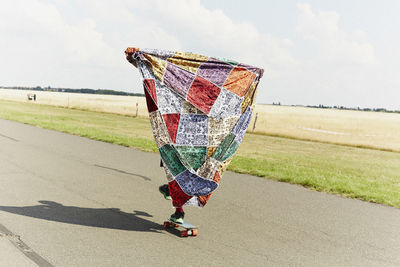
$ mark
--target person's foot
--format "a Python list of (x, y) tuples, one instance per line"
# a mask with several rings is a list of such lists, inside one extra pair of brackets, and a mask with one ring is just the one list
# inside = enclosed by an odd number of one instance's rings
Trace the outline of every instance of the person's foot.
[(170, 200), (172, 199), (169, 193), (168, 185), (166, 184), (165, 184), (159, 187), (159, 189), (160, 193), (163, 194), (163, 195), (166, 200)]
[(170, 220), (174, 222), (179, 224), (183, 224), (184, 220), (184, 214), (186, 213), (182, 212), (176, 212), (170, 216)]

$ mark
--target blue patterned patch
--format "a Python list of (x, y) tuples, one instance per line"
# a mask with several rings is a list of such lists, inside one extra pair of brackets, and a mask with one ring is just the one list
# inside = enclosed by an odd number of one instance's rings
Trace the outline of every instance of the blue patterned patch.
[(244, 136), (246, 132), (250, 122), (252, 114), (250, 107), (248, 107), (245, 112), (241, 115), (238, 121), (234, 127), (232, 131), (236, 136), (235, 141), (239, 144), (241, 143)]
[(218, 186), (219, 185), (215, 182), (211, 180), (207, 180), (198, 176), (198, 175), (194, 174), (187, 170), (176, 176), (176, 181), (177, 181), (179, 185), (186, 194), (193, 196), (202, 196), (207, 195), (214, 191)]

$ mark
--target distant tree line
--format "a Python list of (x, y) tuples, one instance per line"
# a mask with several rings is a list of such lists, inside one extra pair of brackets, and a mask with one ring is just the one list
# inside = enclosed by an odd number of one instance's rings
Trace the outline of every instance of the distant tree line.
[(144, 94), (138, 93), (130, 93), (121, 91), (117, 91), (108, 89), (96, 89), (82, 88), (78, 89), (66, 88), (54, 88), (49, 86), (47, 87), (35, 86), (37, 87), (30, 87), (14, 86), (8, 87), (0, 86), (0, 88), (8, 89), (25, 90), (45, 91), (58, 92), (80, 93), (91, 94), (113, 95), (134, 96), (144, 96)]
[[(329, 109), (349, 110), (363, 111), (376, 112), (396, 113), (400, 113), (400, 110), (390, 110), (383, 108), (365, 108), (355, 107), (335, 106), (328, 106), (321, 104), (317, 105), (290, 105), (292, 106), (296, 106), (312, 108)], [(273, 102), (272, 105), (281, 105), (281, 103), (280, 102), (276, 103)]]

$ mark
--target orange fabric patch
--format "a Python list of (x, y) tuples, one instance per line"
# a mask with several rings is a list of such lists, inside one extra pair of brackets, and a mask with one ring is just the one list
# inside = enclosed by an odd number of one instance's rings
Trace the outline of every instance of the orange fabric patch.
[(240, 96), (241, 97), (245, 95), (249, 88), (252, 83), (256, 77), (256, 74), (250, 72), (244, 68), (240, 67), (235, 67), (230, 74), (223, 86), (226, 89)]
[(210, 195), (203, 196), (199, 196), (197, 197), (199, 202), (200, 203), (202, 207), (204, 207), (210, 198), (212, 194), (208, 194)]
[(216, 171), (214, 176), (213, 181), (217, 182), (215, 183), (220, 183), (220, 180), (221, 178), (218, 171)]

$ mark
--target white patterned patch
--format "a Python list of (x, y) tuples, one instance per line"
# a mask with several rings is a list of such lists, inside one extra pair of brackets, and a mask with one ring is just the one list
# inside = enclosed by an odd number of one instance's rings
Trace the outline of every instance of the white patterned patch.
[(218, 146), (221, 144), (221, 143), (230, 132), (235, 125), (239, 118), (239, 116), (234, 116), (236, 117), (230, 117), (223, 119), (209, 118), (209, 132), (208, 141), (209, 139), (208, 145), (213, 147)]
[(241, 114), (241, 104), (242, 100), (240, 97), (233, 93), (225, 89), (222, 89), (217, 99), (214, 103), (209, 113), (209, 116), (215, 118), (219, 119), (220, 118), (224, 118), (233, 116), (237, 116)]
[(161, 114), (181, 113), (182, 103), (182, 98), (172, 91), (165, 85), (161, 84), (156, 78), (155, 80), (156, 86), (157, 102), (158, 108)]
[(180, 120), (177, 133), (176, 144), (181, 145), (207, 146), (208, 142), (208, 117), (205, 115), (185, 114), (181, 114)]
[(157, 49), (153, 49), (145, 48), (140, 50), (142, 52), (153, 55), (159, 57), (163, 59), (168, 59), (166, 58), (173, 57), (175, 54), (175, 52), (162, 50)]
[(183, 205), (188, 206), (194, 206), (201, 207), (201, 204), (199, 202), (197, 197), (195, 196), (191, 198)]
[(155, 79), (155, 78), (152, 71), (150, 70), (144, 61), (139, 60), (135, 61), (137, 62), (138, 69), (139, 69), (142, 75), (143, 79)]

